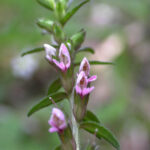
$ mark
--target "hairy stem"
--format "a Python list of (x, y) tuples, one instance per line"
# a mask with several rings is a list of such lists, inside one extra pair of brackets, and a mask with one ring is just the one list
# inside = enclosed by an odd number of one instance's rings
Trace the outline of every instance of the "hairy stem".
[(71, 110), (71, 116), (73, 131), (73, 135), (75, 139), (76, 145), (76, 150), (80, 150), (80, 146), (79, 135), (79, 129), (78, 124), (75, 118), (73, 111), (73, 107), (74, 99), (73, 94), (74, 96), (73, 91), (70, 98)]

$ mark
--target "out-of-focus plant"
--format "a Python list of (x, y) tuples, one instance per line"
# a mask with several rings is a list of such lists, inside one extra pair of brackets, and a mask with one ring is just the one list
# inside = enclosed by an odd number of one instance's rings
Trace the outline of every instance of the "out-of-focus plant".
[[(69, 7), (72, 1), (64, 0), (36, 0), (39, 4), (52, 12), (54, 16), (54, 20), (44, 19), (38, 19), (37, 25), (44, 30), (53, 37), (53, 43), (49, 44), (43, 44), (43, 46), (24, 52), (22, 56), (33, 53), (45, 51), (47, 57), (45, 57), (49, 64), (55, 68), (59, 75), (59, 78), (52, 82), (48, 89), (48, 93), (46, 97), (45, 97), (29, 111), (28, 116), (30, 116), (37, 111), (50, 105), (54, 105), (50, 119), (48, 122), (50, 126), (49, 133), (57, 132), (61, 142), (61, 145), (56, 148), (56, 150), (61, 150), (59, 149), (68, 150), (81, 150), (80, 145), (80, 139), (79, 130), (83, 129), (97, 137), (99, 140), (104, 139), (117, 149), (121, 148), (117, 140), (110, 131), (106, 128), (102, 124), (95, 114), (87, 109), (87, 105), (89, 100), (90, 93), (94, 90), (94, 86), (91, 86), (91, 82), (95, 81), (97, 77), (96, 75), (90, 76), (90, 69), (91, 65), (114, 64), (110, 62), (103, 62), (96, 60), (89, 61), (84, 57), (81, 62), (75, 62), (76, 55), (80, 52), (94, 53), (93, 49), (89, 47), (80, 47), (84, 41), (86, 33), (84, 29), (81, 30), (70, 37), (68, 37), (64, 31), (64, 27), (74, 14), (84, 5), (89, 2), (89, 0), (85, 0), (72, 9), (70, 11)], [(66, 114), (59, 108), (58, 108), (57, 104), (65, 99), (68, 99), (68, 103), (70, 104), (70, 112)], [(84, 148), (89, 150), (94, 150), (97, 146), (93, 146), (92, 144)], [(78, 74), (75, 72), (75, 68), (79, 66), (80, 65)], [(63, 93), (59, 88), (64, 88)]]

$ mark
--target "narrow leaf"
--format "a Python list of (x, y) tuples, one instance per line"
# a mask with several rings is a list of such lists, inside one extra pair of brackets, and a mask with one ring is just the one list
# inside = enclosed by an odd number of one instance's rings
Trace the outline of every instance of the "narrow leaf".
[(87, 111), (84, 118), (82, 119), (85, 121), (91, 121), (95, 122), (100, 123), (100, 122), (96, 115), (92, 112), (88, 110)]
[(82, 6), (88, 2), (90, 1), (88, 0), (86, 0), (82, 2), (70, 11), (68, 12), (62, 20), (63, 21), (61, 21), (63, 25), (77, 12)]
[(93, 49), (89, 47), (85, 47), (85, 48), (80, 49), (76, 52), (78, 53), (83, 52), (88, 52), (94, 54), (94, 50)]
[(56, 92), (60, 89), (62, 85), (61, 82), (60, 78), (57, 78), (57, 79), (53, 81), (50, 85), (48, 89), (48, 95)]
[(37, 25), (41, 28), (44, 29), (48, 32), (52, 33), (53, 30), (52, 29), (54, 22), (52, 20), (46, 19), (40, 19), (37, 21)]
[(86, 32), (84, 29), (81, 29), (80, 31), (75, 34), (71, 37), (72, 45), (74, 49), (75, 50), (79, 49), (81, 45), (84, 41), (85, 40)]
[(52, 11), (54, 6), (53, 2), (46, 0), (37, 0), (38, 3), (42, 6)]
[(51, 97), (53, 98), (51, 99), (53, 99), (55, 103), (57, 103), (61, 101), (66, 98), (67, 98), (67, 94), (63, 92), (57, 92), (59, 93), (55, 93), (51, 95), (47, 96), (40, 101), (39, 103), (32, 107), (30, 111), (28, 112), (28, 116), (30, 116), (37, 111), (50, 105), (52, 105), (52, 101), (48, 98)]
[(100, 124), (93, 122), (84, 122), (80, 124), (80, 128), (81, 128), (89, 132), (90, 133), (94, 134), (96, 137), (100, 139), (101, 138), (105, 139), (105, 140), (111, 144), (118, 150), (120, 149), (120, 146), (117, 140), (110, 131), (103, 126), (100, 125)]
[[(114, 63), (113, 62), (109, 62), (97, 61), (89, 61), (90, 65), (114, 65)], [(80, 62), (77, 62), (73, 65), (78, 66), (80, 65)]]
[(21, 54), (22, 57), (28, 54), (36, 53), (39, 52), (44, 51), (44, 47), (37, 47), (39, 48), (34, 48), (30, 50), (26, 51)]

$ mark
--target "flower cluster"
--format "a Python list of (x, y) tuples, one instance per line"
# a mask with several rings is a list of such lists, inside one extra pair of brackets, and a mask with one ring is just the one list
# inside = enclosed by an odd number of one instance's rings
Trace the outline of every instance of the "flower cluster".
[(88, 94), (92, 91), (93, 91), (94, 87), (95, 86), (89, 87), (89, 83), (96, 80), (98, 78), (96, 77), (98, 76), (94, 75), (90, 77), (89, 76), (90, 69), (90, 65), (87, 59), (85, 58), (84, 58), (81, 63), (80, 65), (79, 74), (77, 74), (77, 79), (75, 89), (76, 89), (76, 93), (78, 93), (82, 98)]
[(50, 45), (46, 44), (44, 44), (44, 46), (46, 53), (46, 58), (50, 63), (54, 63), (62, 72), (66, 72), (68, 68), (69, 68), (71, 64), (71, 60), (70, 55), (68, 49), (65, 45), (66, 44), (62, 43), (59, 50), (59, 54), (58, 57), (59, 61), (52, 57), (55, 56), (56, 58), (56, 49)]

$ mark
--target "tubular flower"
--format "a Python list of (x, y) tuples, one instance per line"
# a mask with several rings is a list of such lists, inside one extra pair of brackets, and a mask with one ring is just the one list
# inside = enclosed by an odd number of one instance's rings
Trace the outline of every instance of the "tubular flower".
[(50, 45), (48, 44), (44, 44), (44, 48), (46, 53), (46, 59), (51, 62), (53, 61), (52, 56), (56, 56), (56, 49)]
[(88, 78), (85, 73), (84, 71), (81, 71), (78, 75), (75, 88), (76, 92), (77, 93), (82, 97), (83, 97), (88, 94), (92, 91), (93, 91), (94, 87), (95, 86), (89, 87), (88, 88), (88, 83), (93, 81), (96, 80), (97, 77), (95, 76), (93, 76), (88, 79)]
[(59, 132), (59, 133), (63, 131), (64, 131), (64, 130), (67, 126), (64, 114), (63, 113), (60, 109), (56, 108), (53, 108), (52, 110), (52, 114), (50, 120), (48, 122), (50, 126), (51, 124), (51, 129), (50, 127), (49, 132), (52, 132), (50, 133), (55, 132)]
[(53, 59), (53, 61), (56, 65), (57, 66), (64, 72), (67, 71), (68, 68), (70, 67), (71, 63), (70, 55), (68, 50), (66, 46), (64, 46), (66, 45), (62, 43), (59, 50), (59, 59), (60, 61), (55, 60), (57, 59)]
[(84, 57), (80, 65), (79, 72), (84, 71), (86, 76), (89, 76), (90, 66), (90, 65), (86, 57)]

